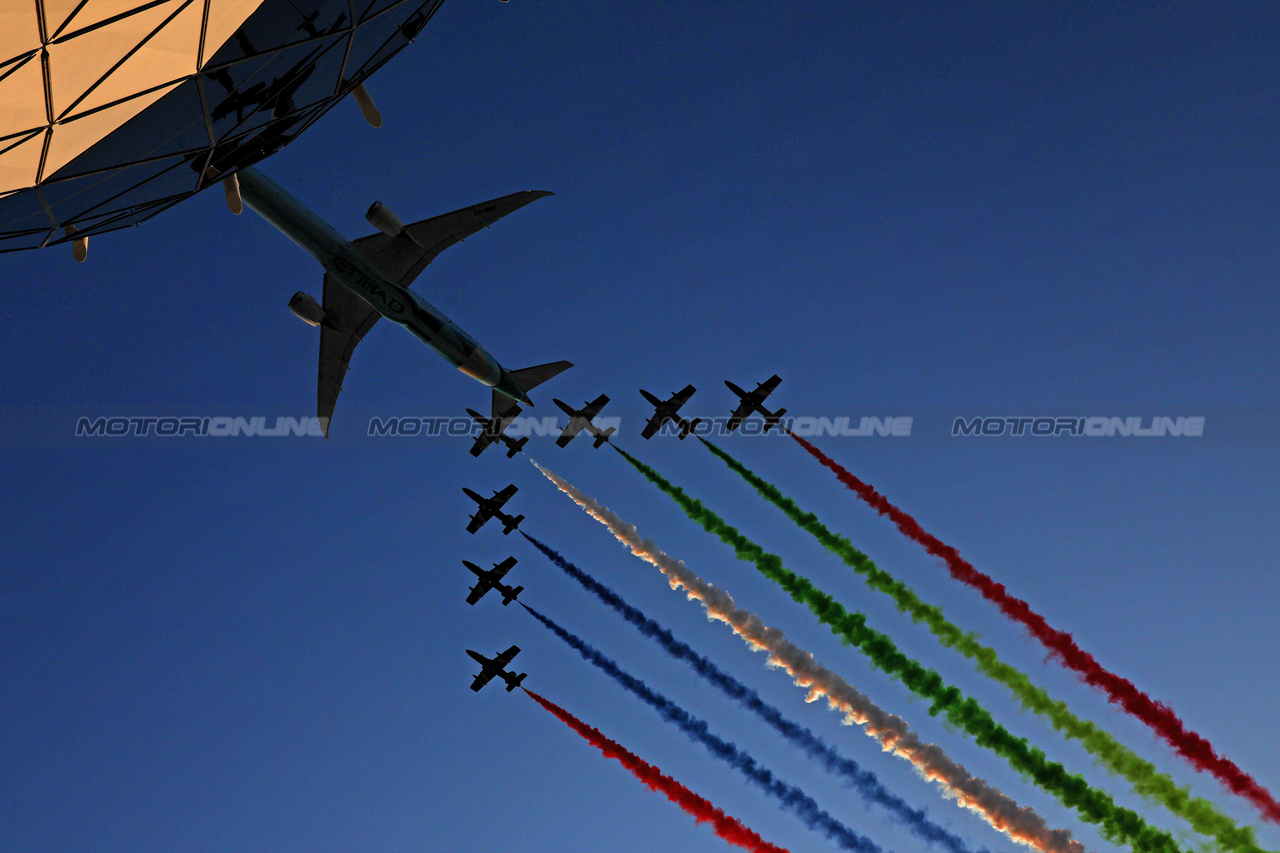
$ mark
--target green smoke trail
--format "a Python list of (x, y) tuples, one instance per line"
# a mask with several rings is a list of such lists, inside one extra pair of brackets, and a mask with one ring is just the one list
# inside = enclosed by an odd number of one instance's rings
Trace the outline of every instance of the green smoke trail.
[(783, 511), (798, 526), (815, 537), (821, 544), (862, 575), (870, 587), (891, 597), (898, 608), (917, 622), (924, 623), (945, 647), (952, 648), (974, 661), (981, 672), (1009, 688), (1025, 708), (1044, 717), (1063, 735), (1077, 740), (1107, 768), (1129, 781), (1137, 793), (1161, 804), (1186, 821), (1199, 833), (1216, 840), (1221, 848), (1236, 853), (1262, 853), (1251, 827), (1241, 827), (1206, 800), (1192, 797), (1188, 788), (1180, 788), (1171, 777), (1158, 771), (1155, 765), (1138, 756), (1094, 723), (1078, 718), (1060, 701), (1054, 700), (1019, 670), (999, 660), (997, 653), (947, 620), (938, 607), (923, 603), (910, 588), (882, 569), (843, 536), (832, 532), (812, 513), (803, 510), (775, 486), (757, 476), (736, 459), (706, 439), (700, 441), (767, 500)]
[(754, 564), (761, 573), (781, 586), (796, 601), (805, 605), (841, 639), (863, 651), (877, 668), (898, 678), (915, 693), (930, 700), (930, 714), (943, 714), (946, 719), (972, 736), (979, 745), (989, 748), (1086, 821), (1098, 825), (1109, 840), (1121, 842), (1142, 853), (1181, 853), (1170, 834), (1150, 826), (1134, 811), (1117, 805), (1107, 794), (1089, 786), (1082, 776), (1070, 774), (1060, 763), (1050, 761), (1042, 751), (1000, 726), (984, 708), (953, 685), (947, 685), (939, 674), (902, 653), (887, 636), (867, 627), (864, 614), (848, 611), (843, 605), (785, 566), (778, 556), (765, 551), (700, 503), (629, 454), (613, 446), (632, 466), (677, 502), (688, 516), (734, 549), (739, 558)]

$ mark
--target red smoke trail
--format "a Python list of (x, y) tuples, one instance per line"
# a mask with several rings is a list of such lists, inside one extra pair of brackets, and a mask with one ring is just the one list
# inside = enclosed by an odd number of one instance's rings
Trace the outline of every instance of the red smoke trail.
[(717, 835), (734, 845), (763, 853), (789, 853), (785, 849), (764, 841), (760, 836), (675, 780), (605, 736), (598, 730), (579, 720), (567, 711), (530, 690), (523, 688), (526, 694), (600, 750), (605, 756), (619, 761), (650, 789), (664, 794), (699, 822), (710, 821)]
[(1054, 629), (1024, 601), (1007, 593), (1004, 586), (976, 569), (954, 549), (925, 531), (913, 517), (894, 506), (883, 495), (848, 471), (807, 441), (788, 430), (788, 434), (816, 459), (833, 472), (841, 482), (882, 515), (887, 516), (904, 535), (920, 544), (931, 554), (945, 561), (952, 577), (977, 589), (1010, 618), (1022, 624), (1056, 657), (1091, 685), (1105, 692), (1111, 702), (1120, 706), (1150, 727), (1198, 769), (1212, 773), (1232, 791), (1256, 805), (1268, 820), (1280, 823), (1280, 805), (1269, 792), (1231, 761), (1216, 754), (1211, 744), (1201, 736), (1188, 730), (1170, 707), (1147, 696), (1128, 680), (1105, 669), (1088, 653), (1080, 649), (1068, 633)]

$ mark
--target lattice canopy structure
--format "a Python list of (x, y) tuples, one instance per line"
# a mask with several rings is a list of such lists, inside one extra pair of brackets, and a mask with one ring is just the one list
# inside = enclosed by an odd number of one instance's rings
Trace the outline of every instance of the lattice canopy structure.
[(0, 4), (0, 252), (35, 248), (138, 224), (233, 172), (281, 149), (420, 33), (444, 0), (30, 0)]

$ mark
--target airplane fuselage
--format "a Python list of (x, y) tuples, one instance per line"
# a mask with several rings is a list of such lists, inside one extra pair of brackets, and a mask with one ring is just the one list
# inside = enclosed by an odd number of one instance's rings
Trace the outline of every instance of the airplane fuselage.
[(244, 203), (314, 257), (336, 281), (366, 302), (383, 317), (402, 326), (465, 374), (519, 402), (532, 404), (527, 395), (492, 356), (470, 336), (431, 304), (390, 279), (334, 228), (273, 181), (253, 168), (242, 168), (237, 172), (240, 190)]

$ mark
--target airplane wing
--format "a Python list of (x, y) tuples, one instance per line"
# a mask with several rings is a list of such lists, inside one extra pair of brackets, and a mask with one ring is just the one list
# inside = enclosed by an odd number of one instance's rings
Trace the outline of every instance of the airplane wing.
[(515, 484), (510, 484), (494, 494), (493, 498), (496, 502), (494, 509), (500, 508), (519, 490)]
[(576, 417), (571, 417), (555, 443), (559, 447), (565, 447), (574, 439), (585, 425), (587, 420)]
[(758, 402), (762, 402), (778, 385), (781, 381), (781, 378), (775, 374), (757, 387), (754, 393)]
[(588, 421), (592, 420), (602, 409), (609, 401), (609, 397), (602, 394), (594, 400), (589, 403), (581, 410), (580, 414)]
[(503, 579), (508, 572), (516, 565), (517, 561), (515, 557), (509, 557), (495, 566), (491, 571), (490, 577), (495, 581), (499, 581)]
[(497, 439), (488, 432), (481, 432), (476, 438), (470, 451), (470, 454), (476, 457), (480, 456), (487, 447)]
[(470, 533), (476, 533), (491, 516), (491, 512), (482, 507), (471, 517), (466, 529)]
[(751, 414), (754, 408), (753, 404), (749, 401), (744, 399), (734, 410), (731, 414), (729, 429), (731, 430), (744, 419)]
[(505, 667), (520, 651), (519, 646), (513, 645), (505, 651), (499, 654), (494, 660), (495, 666), (499, 668)]
[(480, 673), (474, 677), (473, 681), (470, 687), (472, 691), (478, 691), (492, 679), (495, 673), (494, 671), (487, 669), (483, 669)]
[(482, 578), (478, 581), (476, 585), (470, 589), (467, 599), (467, 603), (473, 605), (479, 601), (487, 592), (492, 586)]
[(353, 245), (393, 280), (407, 288), (435, 257), (451, 246), (466, 239), (505, 216), (538, 199), (553, 194), (545, 191), (522, 191), (473, 205), (435, 217), (406, 225), (404, 230), (407, 235), (390, 236), (381, 232), (353, 241)]
[(326, 274), (323, 280), (323, 306), (327, 322), (321, 326), (317, 396), (317, 413), (323, 433), (327, 438), (330, 423), (353, 350), (381, 316), (373, 307)]
[(659, 413), (655, 413), (647, 422), (641, 433), (642, 439), (650, 439), (658, 431), (665, 419)]
[(677, 410), (686, 403), (696, 391), (695, 387), (690, 384), (683, 389), (673, 395), (668, 404), (674, 405)]

